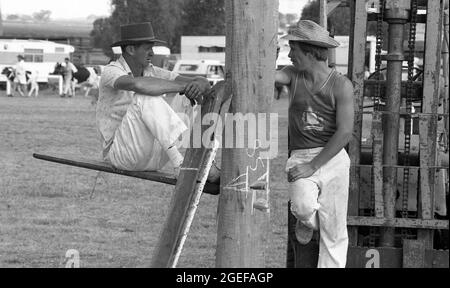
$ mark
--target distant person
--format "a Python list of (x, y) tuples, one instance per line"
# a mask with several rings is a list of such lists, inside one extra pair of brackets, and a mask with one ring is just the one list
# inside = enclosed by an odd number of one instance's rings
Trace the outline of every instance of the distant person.
[(35, 93), (34, 97), (37, 98), (39, 94), (39, 86), (37, 81), (38, 77), (38, 71), (36, 71), (33, 73), (26, 72), (29, 73), (28, 83), (26, 84), (30, 85), (30, 90), (28, 94), (28, 97), (31, 97), (32, 94)]
[(2, 74), (3, 75), (5, 75), (7, 81), (6, 86), (7, 84), (6, 91), (8, 97), (13, 97), (14, 83), (15, 75), (14, 68), (12, 67), (7, 67), (3, 69)]
[(78, 70), (73, 63), (71, 63), (69, 58), (65, 58), (64, 80), (64, 89), (62, 97), (67, 97), (65, 96), (72, 97), (74, 93), (74, 91), (73, 74), (77, 73), (79, 71)]
[(18, 91), (21, 96), (24, 97), (27, 93), (27, 88), (26, 71), (24, 57), (21, 55), (17, 55), (18, 61), (15, 66), (14, 69), (15, 76), (14, 81), (14, 91)]

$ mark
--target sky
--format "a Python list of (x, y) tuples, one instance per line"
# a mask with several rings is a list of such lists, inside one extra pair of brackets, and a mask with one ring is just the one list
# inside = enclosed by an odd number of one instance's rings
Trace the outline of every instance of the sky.
[[(86, 18), (90, 15), (102, 16), (111, 14), (110, 0), (0, 0), (0, 5), (3, 15), (8, 14), (25, 14), (30, 15), (41, 10), (50, 10), (52, 13), (50, 18), (57, 19)], [(280, 4), (280, 12), (285, 14), (290, 13), (300, 14), (301, 9), (309, 0), (279, 0)]]
[(3, 15), (8, 14), (25, 14), (30, 15), (41, 10), (50, 10), (52, 13), (50, 18), (57, 19), (87, 18), (90, 15), (95, 15), (99, 16), (108, 15), (111, 13), (110, 9), (110, 0), (0, 0), (0, 3)]

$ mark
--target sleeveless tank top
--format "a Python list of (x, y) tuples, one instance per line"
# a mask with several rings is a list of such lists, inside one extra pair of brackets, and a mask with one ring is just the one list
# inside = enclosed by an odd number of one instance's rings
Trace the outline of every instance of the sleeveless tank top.
[(343, 75), (333, 69), (329, 76), (319, 91), (314, 93), (307, 87), (303, 73), (299, 72), (294, 74), (290, 89), (289, 122), (289, 150), (311, 149), (315, 148), (324, 147), (337, 130), (336, 121), (336, 114), (335, 99), (333, 93), (333, 89), (336, 81)]

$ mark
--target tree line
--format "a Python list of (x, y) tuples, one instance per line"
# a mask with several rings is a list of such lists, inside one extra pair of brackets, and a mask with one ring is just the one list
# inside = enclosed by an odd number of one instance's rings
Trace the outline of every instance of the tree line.
[(225, 21), (224, 0), (173, 0), (169, 1), (161, 0), (111, 0), (112, 12), (111, 17), (105, 18), (100, 18), (94, 21), (93, 29), (91, 35), (94, 47), (101, 48), (107, 56), (112, 57), (112, 51), (109, 45), (120, 38), (120, 26), (125, 24), (151, 21), (156, 37), (166, 42), (173, 53), (179, 53), (180, 49), (180, 39), (181, 35), (202, 35), (206, 36), (215, 35), (225, 35)]
[[(112, 57), (112, 51), (109, 45), (120, 38), (120, 26), (124, 24), (150, 21), (158, 38), (167, 42), (169, 47), (173, 53), (180, 53), (180, 35), (193, 36), (202, 36), (225, 35), (225, 0), (173, 0), (169, 1), (161, 0), (111, 0), (112, 12), (111, 17), (96, 19), (91, 34), (93, 46), (102, 49), (107, 56)], [(349, 35), (350, 25), (350, 9), (341, 7), (329, 16), (330, 27), (333, 27), (334, 35)], [(307, 19), (319, 22), (319, 0), (312, 0), (307, 3), (302, 12), (301, 19)], [(279, 19), (280, 28), (287, 28), (298, 20), (296, 14), (285, 14), (279, 13)], [(368, 30), (374, 30), (371, 26)]]

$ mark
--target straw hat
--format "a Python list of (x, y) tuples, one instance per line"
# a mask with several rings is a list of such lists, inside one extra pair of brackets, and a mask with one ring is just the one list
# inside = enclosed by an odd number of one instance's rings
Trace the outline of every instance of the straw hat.
[(292, 41), (297, 41), (302, 42), (321, 47), (328, 48), (335, 48), (340, 46), (339, 42), (329, 36), (329, 32), (325, 29), (316, 23), (312, 21), (308, 20), (301, 20), (294, 26), (289, 28), (288, 33), (280, 39), (284, 39)]
[(145, 23), (131, 24), (121, 26), (121, 40), (116, 42), (111, 45), (111, 47), (115, 47), (124, 45), (142, 43), (158, 43), (165, 44), (166, 42), (155, 38), (152, 26), (150, 22), (143, 22)]

